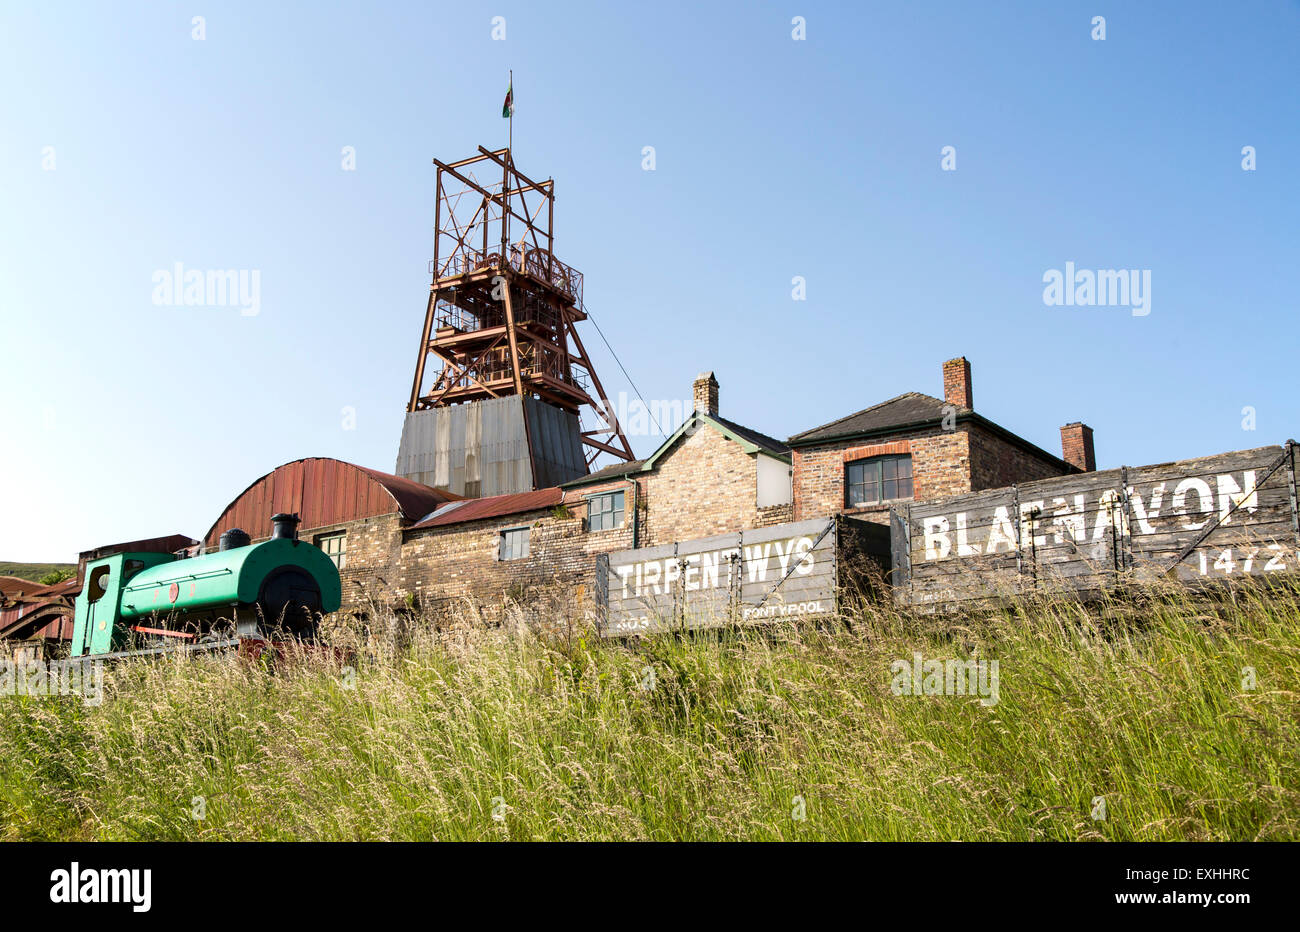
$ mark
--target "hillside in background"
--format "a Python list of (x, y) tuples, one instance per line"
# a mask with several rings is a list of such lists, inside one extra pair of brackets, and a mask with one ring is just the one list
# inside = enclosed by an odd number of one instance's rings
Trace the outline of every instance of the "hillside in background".
[(0, 576), (12, 576), (36, 582), (49, 573), (56, 571), (62, 571), (76, 575), (77, 564), (55, 563), (29, 563), (0, 561)]

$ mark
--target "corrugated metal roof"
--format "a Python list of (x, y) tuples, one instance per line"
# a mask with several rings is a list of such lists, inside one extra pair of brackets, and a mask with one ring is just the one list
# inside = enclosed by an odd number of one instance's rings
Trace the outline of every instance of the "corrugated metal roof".
[(40, 583), (18, 577), (0, 575), (0, 592), (9, 595), (27, 594), (47, 588)]
[(224, 509), (205, 537), (209, 549), (218, 546), (220, 534), (231, 527), (240, 527), (256, 540), (270, 533), (270, 517), (277, 512), (299, 513), (303, 530), (340, 524), (363, 518), (396, 513), (406, 520), (416, 520), (460, 496), (404, 478), (331, 458), (314, 457), (301, 459), (282, 465), (253, 483)]
[(44, 585), (17, 577), (7, 576), (0, 576), (0, 593), (14, 600), (33, 601), (64, 595), (74, 595), (81, 590), (75, 573), (72, 577), (52, 585)]
[(357, 467), (381, 484), (397, 502), (404, 517), (411, 518), (422, 513), (429, 501), (440, 501), (444, 502), (460, 498), (453, 493), (428, 486), (412, 480), (365, 467)]
[(485, 519), (529, 512), (559, 505), (563, 499), (563, 492), (558, 486), (529, 492), (502, 495), (478, 499), (467, 499), (454, 503), (454, 507), (444, 507), (435, 511), (413, 526), (413, 530), (465, 523)]
[(200, 543), (180, 533), (152, 538), (104, 545), (79, 553), (79, 565), (84, 566), (85, 562), (124, 552), (171, 553)]

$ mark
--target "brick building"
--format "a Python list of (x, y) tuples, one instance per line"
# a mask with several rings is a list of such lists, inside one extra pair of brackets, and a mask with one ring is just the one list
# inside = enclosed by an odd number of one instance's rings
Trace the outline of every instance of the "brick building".
[(788, 442), (793, 452), (794, 517), (797, 521), (844, 512), (887, 524), (890, 505), (904, 501), (930, 499), (1095, 469), (1091, 428), (1077, 422), (1061, 427), (1063, 457), (1055, 456), (974, 412), (970, 363), (963, 356), (943, 364), (944, 399), (911, 391), (792, 437)]
[(597, 555), (843, 513), (887, 523), (889, 504), (978, 490), (1094, 468), (1091, 430), (1078, 422), (1061, 428), (1065, 459), (1055, 457), (973, 411), (969, 363), (963, 358), (944, 364), (945, 399), (909, 392), (783, 442), (720, 416), (719, 385), (713, 373), (703, 373), (693, 383), (694, 411), (649, 457), (610, 466), (557, 487), (482, 498), (464, 498), (410, 480), (330, 459), (304, 459), (282, 466), (258, 480), (228, 506), (206, 535), (206, 547), (216, 549), (221, 532), (237, 525), (258, 540), (269, 536), (269, 516), (281, 511), (301, 514), (300, 537), (323, 548), (339, 565), (344, 584), (343, 612), (366, 613), (372, 605), (440, 607), (468, 598), (491, 612), (508, 598), (525, 601), (550, 591), (566, 594), (565, 605), (586, 608)]
[(585, 595), (598, 554), (791, 521), (792, 501), (789, 447), (780, 441), (726, 419), (719, 414), (719, 385), (712, 372), (702, 374), (694, 383), (694, 411), (649, 458), (611, 466), (555, 488), (482, 499), (451, 502), (405, 531), (397, 580), (401, 597), (412, 593), (423, 602), (438, 604), (464, 597), (490, 603), (505, 594), (519, 598), (553, 585)]

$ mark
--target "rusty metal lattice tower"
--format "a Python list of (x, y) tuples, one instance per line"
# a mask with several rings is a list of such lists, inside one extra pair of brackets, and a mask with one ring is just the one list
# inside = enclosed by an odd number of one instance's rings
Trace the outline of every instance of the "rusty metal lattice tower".
[[(544, 403), (574, 416), (594, 415), (594, 424), (579, 431), (587, 469), (602, 452), (627, 461), (635, 456), (615, 417), (606, 415), (605, 394), (575, 325), (586, 319), (582, 274), (554, 257), (554, 182), (534, 182), (516, 168), (509, 148), (492, 151), (480, 146), (477, 155), (450, 164), (437, 160), (434, 257), (430, 264), (432, 282), (408, 406), (408, 416), (425, 410), (516, 396)], [(536, 458), (537, 431), (527, 423), (535, 405), (526, 403), (522, 409), (530, 458)], [(441, 366), (424, 389), (427, 364), (433, 357)]]

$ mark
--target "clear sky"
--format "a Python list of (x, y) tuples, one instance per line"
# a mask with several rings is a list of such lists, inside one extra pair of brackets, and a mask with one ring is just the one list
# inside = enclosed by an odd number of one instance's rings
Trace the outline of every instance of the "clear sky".
[[(1080, 419), (1095, 427), (1098, 467), (1136, 465), (1276, 443), (1300, 433), (1297, 328), (1300, 227), (1300, 4), (1293, 2), (738, 3), (20, 3), (0, 6), (0, 438), (0, 560), (69, 560), (93, 545), (176, 532), (202, 536), (226, 504), (258, 477), (288, 460), (320, 454), (392, 471), (428, 292), (435, 156), (449, 161), (506, 143), (501, 108), (508, 68), (515, 70), (515, 160), (527, 175), (556, 178), (557, 255), (585, 273), (587, 305), (647, 400), (687, 398), (697, 371), (717, 372), (723, 415), (781, 438), (910, 390), (941, 394), (940, 362), (961, 354), (972, 360), (976, 410), (1055, 453), (1061, 424)], [(1044, 273), (1074, 268), (1150, 270), (1149, 314), (1114, 306), (1047, 306)], [(258, 310), (156, 303), (155, 272), (184, 268), (257, 272)], [(611, 396), (631, 389), (589, 324), (586, 339)], [(943, 147), (955, 147), (955, 171), (942, 170)], [(1242, 170), (1244, 146), (1255, 147), (1256, 170)], [(654, 146), (655, 171), (643, 171), (643, 147)], [(807, 300), (792, 299), (794, 277), (803, 276)], [(505, 17), (505, 40), (492, 38), (494, 16)], [(1096, 15), (1105, 16), (1105, 40), (1092, 39)], [(342, 168), (345, 146), (355, 149), (355, 171)], [(639, 456), (658, 441), (632, 437)]]

